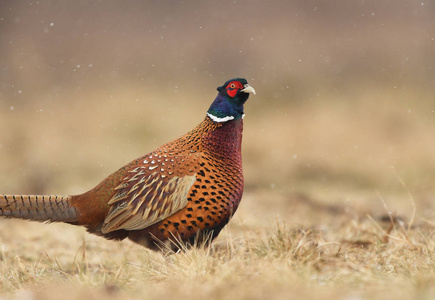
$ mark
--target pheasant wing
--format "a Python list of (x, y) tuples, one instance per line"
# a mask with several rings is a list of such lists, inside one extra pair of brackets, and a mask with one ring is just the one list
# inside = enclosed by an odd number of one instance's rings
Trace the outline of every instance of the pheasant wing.
[(116, 192), (108, 203), (111, 207), (102, 227), (101, 232), (106, 233), (120, 229), (131, 230), (137, 230), (146, 228), (172, 215), (186, 206), (189, 192), (196, 179), (196, 171), (198, 168), (198, 155), (189, 155), (187, 156), (176, 156), (171, 159), (163, 156), (149, 156), (140, 165), (136, 164), (128, 172), (129, 175), (125, 177), (119, 185), (115, 188)]

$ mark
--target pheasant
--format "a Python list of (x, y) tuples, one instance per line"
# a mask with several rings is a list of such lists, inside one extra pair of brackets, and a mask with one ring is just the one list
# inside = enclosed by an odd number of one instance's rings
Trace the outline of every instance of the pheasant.
[(49, 195), (0, 195), (0, 216), (44, 222), (62, 222), (86, 227), (89, 232), (109, 239), (120, 240), (127, 238), (139, 244), (152, 249), (158, 249), (167, 244), (171, 249), (179, 249), (183, 246), (200, 244), (212, 241), (229, 221), (241, 201), (244, 184), (242, 168), (241, 150), (244, 110), (244, 104), (251, 93), (255, 94), (255, 90), (242, 78), (234, 78), (217, 88), (218, 94), (201, 123), (183, 136), (158, 148), (152, 152), (131, 162), (109, 176), (94, 188), (84, 194), (63, 196)]

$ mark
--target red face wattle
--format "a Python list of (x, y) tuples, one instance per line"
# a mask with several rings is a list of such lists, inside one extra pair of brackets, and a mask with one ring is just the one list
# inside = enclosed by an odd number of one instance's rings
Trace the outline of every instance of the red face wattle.
[(236, 95), (237, 91), (243, 89), (243, 85), (240, 82), (236, 81), (231, 81), (226, 87), (227, 93), (230, 97), (234, 97)]

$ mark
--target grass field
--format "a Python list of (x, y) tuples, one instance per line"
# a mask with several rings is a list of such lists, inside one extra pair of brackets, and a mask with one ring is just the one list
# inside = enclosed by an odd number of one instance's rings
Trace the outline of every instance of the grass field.
[(87, 191), (124, 164), (187, 132), (201, 121), (216, 93), (215, 88), (234, 76), (245, 76), (258, 93), (246, 103), (243, 139), (243, 156), (245, 191), (239, 210), (210, 248), (188, 250), (177, 254), (153, 252), (127, 241), (113, 242), (87, 234), (84, 229), (63, 224), (41, 224), (0, 218), (0, 299), (73, 299), (205, 299), (435, 299), (435, 105), (433, 94), (435, 75), (435, 10), (431, 2), (402, 0), (388, 1), (241, 1), (153, 1), (37, 1), (5, 1), (0, 2), (0, 194), (75, 194)]
[[(430, 142), (435, 123), (422, 104), (421, 110), (409, 112), (409, 106), (401, 100), (407, 97), (400, 93), (391, 109), (377, 112), (372, 102), (360, 101), (358, 110), (335, 103), (297, 106), (291, 104), (263, 114), (259, 102), (267, 101), (260, 89), (257, 96), (250, 99), (246, 107), (244, 142), (244, 160), (246, 180), (245, 194), (238, 212), (211, 248), (190, 250), (176, 254), (156, 253), (126, 241), (114, 242), (86, 234), (84, 229), (62, 224), (42, 224), (13, 220), (0, 220), (1, 261), (0, 266), (2, 295), (7, 297), (40, 299), (57, 298), (60, 292), (67, 299), (109, 297), (120, 299), (173, 297), (194, 299), (207, 298), (218, 299), (232, 297), (248, 299), (278, 298), (341, 299), (379, 298), (386, 299), (430, 299), (435, 296), (434, 190), (431, 152), (435, 154), (435, 145)], [(78, 193), (92, 187), (105, 176), (133, 158), (186, 131), (201, 119), (208, 104), (193, 102), (193, 109), (183, 95), (177, 97), (182, 105), (177, 109), (153, 103), (153, 113), (145, 121), (137, 117), (139, 108), (148, 102), (124, 91), (122, 103), (117, 103), (117, 98), (110, 103), (100, 94), (66, 107), (52, 104), (47, 111), (34, 109), (9, 110), (2, 112), (0, 126), (9, 130), (1, 132), (2, 193)], [(81, 110), (85, 106), (104, 107), (101, 114), (92, 114), (93, 109)], [(166, 117), (178, 114), (194, 116), (186, 119)], [(161, 94), (148, 96), (152, 98), (174, 96)], [(193, 92), (185, 92), (195, 99), (201, 98)], [(375, 95), (387, 97), (379, 89)]]

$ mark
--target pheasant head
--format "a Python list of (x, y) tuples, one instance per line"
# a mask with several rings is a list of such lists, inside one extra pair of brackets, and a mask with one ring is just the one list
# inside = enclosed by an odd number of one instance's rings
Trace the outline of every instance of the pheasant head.
[(242, 78), (236, 78), (228, 81), (223, 85), (217, 88), (219, 93), (210, 107), (207, 114), (213, 121), (218, 122), (225, 122), (231, 120), (236, 120), (244, 117), (244, 113), (243, 106), (249, 97), (250, 92), (251, 93), (255, 94), (255, 90), (248, 84), (246, 79)]

